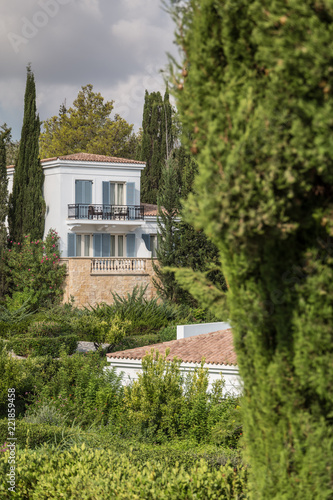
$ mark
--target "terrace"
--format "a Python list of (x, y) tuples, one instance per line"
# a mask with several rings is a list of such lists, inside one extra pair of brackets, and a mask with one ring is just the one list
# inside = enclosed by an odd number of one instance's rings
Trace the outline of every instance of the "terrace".
[(77, 203), (77, 204), (68, 204), (68, 219), (104, 220), (144, 220), (144, 206), (140, 205), (119, 205), (97, 204), (91, 204)]

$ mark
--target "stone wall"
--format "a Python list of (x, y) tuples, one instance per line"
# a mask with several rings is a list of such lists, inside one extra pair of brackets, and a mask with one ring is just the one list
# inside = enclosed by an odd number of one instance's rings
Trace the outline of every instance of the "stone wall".
[(112, 293), (117, 293), (122, 296), (132, 292), (133, 288), (137, 285), (148, 286), (146, 292), (146, 297), (151, 298), (156, 295), (156, 291), (152, 282), (152, 278), (154, 274), (151, 259), (146, 259), (145, 266), (146, 270), (141, 272), (111, 273), (102, 273), (91, 272), (91, 258), (76, 257), (61, 259), (61, 263), (66, 263), (67, 267), (67, 274), (65, 280), (65, 285), (64, 302), (69, 301), (72, 295), (75, 300), (75, 305), (81, 307), (90, 305), (94, 305), (101, 302), (112, 303), (113, 300)]

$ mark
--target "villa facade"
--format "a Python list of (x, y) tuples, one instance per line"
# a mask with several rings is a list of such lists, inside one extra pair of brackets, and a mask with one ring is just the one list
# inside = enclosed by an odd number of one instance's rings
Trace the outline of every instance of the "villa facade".
[[(147, 292), (150, 296), (155, 294), (151, 279), (153, 274), (151, 258), (156, 256), (157, 238), (157, 206), (140, 203), (140, 179), (145, 163), (133, 160), (85, 153), (79, 153), (41, 160), (45, 177), (43, 193), (46, 205), (45, 228), (45, 236), (52, 227), (60, 235), (60, 248), (62, 259), (67, 265), (67, 274), (65, 291), (65, 301), (73, 296), (77, 304), (82, 306), (112, 300), (112, 291), (121, 295), (132, 290), (135, 285), (148, 285)], [(14, 167), (8, 167), (9, 193), (12, 190)]]

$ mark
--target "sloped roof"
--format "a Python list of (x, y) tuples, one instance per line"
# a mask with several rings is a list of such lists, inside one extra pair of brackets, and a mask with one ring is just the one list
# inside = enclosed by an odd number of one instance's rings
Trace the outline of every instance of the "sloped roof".
[(158, 350), (161, 355), (164, 355), (167, 348), (171, 351), (166, 359), (171, 360), (175, 357), (179, 358), (184, 362), (200, 363), (203, 357), (205, 358), (205, 363), (210, 364), (237, 365), (236, 353), (233, 346), (232, 331), (229, 329), (206, 334), (151, 345), (127, 350), (119, 351), (107, 354), (108, 358), (125, 359), (132, 359), (141, 360), (147, 353), (150, 353), (151, 349)]
[(144, 214), (147, 216), (157, 216), (158, 212), (158, 206), (156, 205), (144, 203), (140, 203), (142, 204), (140, 205), (144, 207)]
[(122, 163), (141, 164), (145, 164), (145, 162), (131, 159), (120, 158), (116, 157), (102, 155), (86, 153), (75, 153), (69, 155), (54, 157), (41, 160), (41, 163), (48, 161), (57, 160), (57, 159), (64, 160), (77, 161), (100, 162)]
[[(42, 164), (50, 161), (54, 161), (58, 159), (62, 160), (75, 161), (98, 162), (120, 163), (135, 164), (140, 164), (145, 165), (146, 162), (129, 159), (114, 157), (102, 155), (85, 153), (75, 153), (73, 154), (43, 159), (41, 161)], [(10, 165), (6, 168), (14, 168), (14, 165)]]

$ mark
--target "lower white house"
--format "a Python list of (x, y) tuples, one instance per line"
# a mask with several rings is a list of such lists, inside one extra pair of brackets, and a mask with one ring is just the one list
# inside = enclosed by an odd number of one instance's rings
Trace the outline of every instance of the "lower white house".
[(208, 369), (209, 383), (209, 390), (215, 380), (220, 380), (222, 375), (225, 382), (224, 392), (240, 396), (242, 388), (241, 380), (239, 376), (236, 355), (233, 345), (232, 333), (229, 323), (214, 323), (194, 325), (181, 325), (177, 327), (177, 340), (170, 341), (106, 354), (110, 368), (114, 368), (118, 374), (123, 373), (123, 384), (127, 385), (138, 378), (138, 373), (142, 372), (142, 358), (153, 349), (163, 356), (168, 348), (170, 351), (167, 359), (171, 360), (175, 357), (181, 360), (180, 369), (185, 374), (200, 366), (203, 357), (205, 360), (204, 367)]

